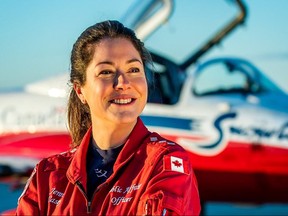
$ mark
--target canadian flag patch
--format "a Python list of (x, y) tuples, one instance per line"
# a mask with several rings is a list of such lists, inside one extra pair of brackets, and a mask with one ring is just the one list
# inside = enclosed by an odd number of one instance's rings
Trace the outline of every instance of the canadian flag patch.
[(174, 171), (182, 173), (189, 174), (189, 171), (188, 162), (184, 159), (178, 157), (172, 156), (164, 156), (164, 170), (169, 171)]

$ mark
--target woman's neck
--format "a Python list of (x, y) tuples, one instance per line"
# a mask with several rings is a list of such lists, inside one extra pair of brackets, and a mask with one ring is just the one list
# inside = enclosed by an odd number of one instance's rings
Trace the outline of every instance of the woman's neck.
[(92, 129), (93, 140), (98, 147), (103, 150), (107, 150), (113, 148), (115, 148), (123, 144), (127, 141), (129, 135), (133, 129), (137, 121), (136, 121), (132, 123), (131, 123), (115, 125), (116, 124), (110, 125), (105, 125), (101, 124), (101, 126), (96, 124), (97, 125), (93, 124)]

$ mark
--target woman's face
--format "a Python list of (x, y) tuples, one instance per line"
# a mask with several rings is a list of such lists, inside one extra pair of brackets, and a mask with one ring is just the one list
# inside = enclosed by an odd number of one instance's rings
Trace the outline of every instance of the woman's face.
[(135, 123), (138, 117), (141, 113), (147, 101), (147, 84), (143, 64), (140, 55), (133, 45), (128, 39), (122, 38), (115, 38), (113, 39), (103, 39), (95, 47), (95, 52), (93, 58), (89, 64), (86, 71), (86, 83), (81, 87), (74, 86), (77, 93), (81, 100), (86, 102), (90, 108), (92, 121), (93, 125), (105, 123), (115, 124), (130, 123)]

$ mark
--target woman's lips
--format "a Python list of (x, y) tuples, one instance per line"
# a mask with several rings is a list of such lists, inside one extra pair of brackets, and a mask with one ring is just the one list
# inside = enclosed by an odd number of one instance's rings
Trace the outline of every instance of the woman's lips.
[(116, 104), (123, 105), (124, 105), (132, 103), (135, 99), (131, 98), (126, 98), (124, 99), (114, 99), (109, 102)]

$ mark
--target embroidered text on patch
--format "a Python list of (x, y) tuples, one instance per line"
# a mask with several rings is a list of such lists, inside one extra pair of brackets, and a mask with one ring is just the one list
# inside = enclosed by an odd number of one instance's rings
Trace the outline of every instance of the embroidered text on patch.
[(57, 205), (62, 201), (60, 200), (64, 195), (64, 193), (57, 190), (55, 189), (57, 188), (52, 188), (49, 194), (48, 202), (49, 200), (49, 202), (54, 204)]
[[(112, 189), (108, 192), (113, 193), (114, 193), (113, 197), (111, 199), (111, 203), (114, 205), (118, 205), (122, 203), (132, 202), (130, 201), (135, 197), (129, 195), (135, 191), (139, 190), (140, 189), (142, 184), (141, 183), (139, 184), (134, 184), (130, 186), (126, 187), (122, 187), (117, 185), (114, 185)], [(125, 195), (130, 194), (127, 196)], [(114, 196), (115, 195), (117, 196)]]

